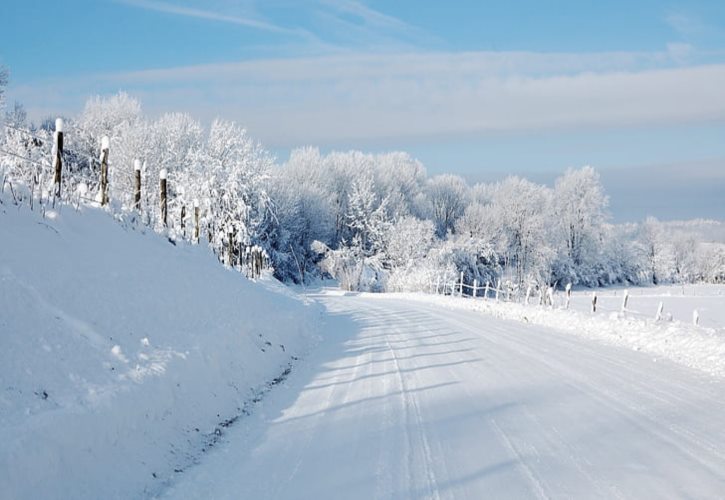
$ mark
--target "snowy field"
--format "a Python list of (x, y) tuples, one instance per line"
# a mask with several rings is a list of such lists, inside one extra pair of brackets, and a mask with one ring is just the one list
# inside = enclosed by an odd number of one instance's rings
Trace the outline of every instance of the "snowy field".
[[(697, 310), (700, 326), (707, 328), (725, 330), (725, 285), (705, 284), (687, 284), (683, 285), (667, 285), (644, 287), (634, 287), (626, 289), (629, 295), (626, 314), (630, 317), (645, 320), (655, 320), (660, 301), (663, 305), (662, 318), (683, 324), (690, 324), (693, 319), (693, 312)], [(624, 288), (608, 288), (597, 290), (598, 310), (606, 314), (616, 313), (621, 311)], [(591, 307), (591, 290), (573, 291), (571, 306), (573, 310), (588, 312)], [(559, 306), (564, 299), (559, 296)]]
[(105, 213), (91, 209), (78, 213), (66, 205), (60, 213), (39, 214), (6, 202), (0, 208), (0, 499), (141, 498), (151, 496), (173, 477), (197, 461), (217, 441), (230, 421), (248, 411), (249, 406), (281, 378), (290, 364), (314, 342), (321, 309), (309, 301), (296, 297), (280, 285), (251, 283), (221, 266), (206, 248), (172, 243), (155, 233), (144, 234), (121, 225)]

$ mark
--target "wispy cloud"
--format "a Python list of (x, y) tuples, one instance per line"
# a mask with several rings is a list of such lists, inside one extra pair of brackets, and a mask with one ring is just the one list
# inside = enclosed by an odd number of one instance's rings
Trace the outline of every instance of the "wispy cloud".
[(244, 17), (224, 14), (208, 10), (190, 7), (186, 7), (171, 3), (157, 0), (115, 0), (119, 3), (138, 8), (175, 15), (234, 24), (250, 28), (279, 34), (294, 35), (310, 35), (305, 30), (297, 29), (292, 29), (281, 26), (262, 20), (249, 17)]
[[(369, 142), (384, 139), (388, 140), (536, 130), (662, 125), (725, 120), (725, 101), (721, 95), (725, 84), (725, 64), (679, 66), (670, 49), (655, 53), (551, 54), (520, 52), (361, 54), (285, 59), (272, 59), (101, 75), (93, 79), (97, 87), (83, 87), (80, 81), (53, 82), (51, 96), (60, 99), (77, 91), (77, 108), (88, 93), (126, 90), (138, 95), (151, 114), (181, 109), (208, 121), (217, 116), (237, 120), (269, 146), (286, 147), (307, 143), (330, 144), (343, 141)], [(37, 86), (14, 90), (14, 97), (43, 107), (46, 89)]]
[(669, 11), (665, 17), (665, 22), (679, 35), (685, 38), (690, 38), (699, 36), (707, 33), (710, 29), (709, 27), (700, 17), (690, 13), (686, 13), (682, 11)]
[(417, 29), (400, 19), (383, 13), (355, 0), (321, 0), (320, 3), (325, 6), (336, 12), (356, 16), (370, 26), (374, 26), (401, 31), (413, 31)]
[(317, 0), (317, 15), (323, 21), (322, 32), (336, 31), (343, 39), (356, 45), (371, 48), (386, 46), (392, 48), (410, 47), (414, 46), (425, 47), (441, 43), (438, 38), (396, 17), (384, 13), (356, 0)]

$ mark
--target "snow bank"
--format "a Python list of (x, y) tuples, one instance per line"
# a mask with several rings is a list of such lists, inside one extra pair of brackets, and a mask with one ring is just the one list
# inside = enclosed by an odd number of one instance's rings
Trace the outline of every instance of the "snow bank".
[(104, 212), (88, 209), (81, 214), (64, 205), (61, 213), (40, 214), (9, 204), (0, 204), (0, 454), (0, 498), (136, 498), (153, 494), (213, 444), (230, 420), (245, 411), (268, 382), (277, 378), (312, 344), (322, 310), (290, 292), (282, 294), (270, 283), (257, 285), (220, 266), (205, 247), (171, 243), (163, 237), (119, 225)]
[[(371, 297), (396, 297), (439, 305), (444, 307), (479, 311), (502, 319), (513, 320), (550, 327), (594, 340), (646, 352), (719, 377), (725, 377), (725, 324), (719, 321), (719, 315), (714, 322), (718, 327), (694, 326), (684, 320), (658, 321), (654, 319), (656, 306), (651, 306), (652, 313), (651, 320), (638, 311), (628, 310), (624, 313), (611, 311), (599, 306), (597, 314), (576, 310), (566, 310), (557, 306), (553, 308), (515, 303), (496, 302), (492, 299), (479, 299), (409, 293), (392, 294), (365, 294)], [(725, 313), (725, 296), (716, 295), (699, 298), (705, 302), (719, 301), (721, 305), (719, 314)], [(643, 296), (636, 294), (629, 297), (629, 307)], [(655, 287), (637, 290), (646, 290), (650, 292), (648, 297), (659, 300), (660, 296), (651, 292)], [(580, 307), (587, 303), (582, 294), (576, 302)], [(722, 285), (709, 285), (710, 289), (725, 290)], [(614, 297), (612, 302), (621, 303), (621, 290), (618, 297)]]

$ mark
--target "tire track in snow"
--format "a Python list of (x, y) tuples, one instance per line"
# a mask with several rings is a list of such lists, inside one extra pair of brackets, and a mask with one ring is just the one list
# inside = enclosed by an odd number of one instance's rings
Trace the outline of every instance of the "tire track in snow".
[[(526, 358), (533, 363), (537, 363), (552, 375), (567, 380), (578, 380), (578, 384), (568, 382), (564, 383), (587, 397), (594, 398), (605, 407), (618, 415), (643, 433), (653, 435), (660, 441), (679, 453), (686, 455), (701, 466), (721, 482), (725, 480), (714, 464), (702, 459), (700, 453), (692, 448), (690, 440), (683, 436), (678, 436), (686, 442), (678, 443), (656, 427), (660, 426), (659, 422), (631, 404), (626, 402), (610, 391), (604, 388), (581, 379), (581, 372), (573, 370), (561, 361), (557, 361), (557, 367), (552, 364), (556, 349), (549, 349), (549, 355), (542, 355), (541, 350), (519, 338), (517, 332), (498, 325), (493, 327), (490, 321), (486, 323), (489, 328), (488, 334), (493, 333), (500, 342), (496, 342), (481, 334), (481, 329), (459, 319), (435, 314), (440, 318), (455, 324), (469, 332), (476, 333), (485, 341), (496, 348), (508, 350), (513, 353)], [(646, 420), (650, 425), (646, 426), (641, 423), (640, 419)], [(501, 342), (507, 342), (514, 345), (505, 346)], [(624, 380), (623, 385), (628, 386), (630, 381)], [(606, 366), (606, 363), (599, 363), (599, 367)], [(641, 418), (632, 417), (633, 413)]]
[(439, 499), (437, 484), (435, 473), (432, 467), (433, 459), (425, 429), (424, 422), (415, 395), (409, 392), (395, 349), (391, 346), (388, 334), (385, 339), (386, 346), (392, 357), (392, 361), (394, 365), (397, 379), (400, 385), (407, 421), (406, 429), (407, 441), (410, 448), (407, 453), (408, 455), (409, 479), (411, 486), (411, 491), (415, 491), (415, 485), (412, 479), (412, 471), (415, 470), (413, 460), (415, 458), (411, 452), (415, 447), (409, 430), (412, 426), (410, 424), (410, 411), (412, 410), (415, 421), (415, 427), (418, 431), (418, 437), (421, 443), (424, 456), (424, 466), (427, 483), (428, 498)]
[[(550, 498), (545, 491), (542, 483), (532, 469), (527, 463), (527, 460), (523, 454), (519, 452), (517, 448), (509, 438), (507, 434), (503, 431), (494, 418), (489, 418), (489, 422), (516, 461), (517, 465), (522, 471), (532, 487), (532, 492), (537, 498), (547, 500)], [(536, 452), (535, 446), (530, 447)]]

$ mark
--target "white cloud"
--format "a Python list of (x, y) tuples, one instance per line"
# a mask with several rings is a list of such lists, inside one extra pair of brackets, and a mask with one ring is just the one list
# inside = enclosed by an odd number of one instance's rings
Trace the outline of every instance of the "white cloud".
[[(419, 138), (463, 134), (567, 128), (579, 129), (609, 126), (661, 125), (725, 120), (725, 64), (680, 67), (673, 60), (679, 51), (671, 49), (654, 53), (546, 54), (519, 52), (376, 54), (344, 54), (317, 58), (275, 59), (153, 70), (99, 76), (93, 89), (82, 86), (83, 81), (76, 80), (52, 85), (56, 97), (80, 88), (79, 100), (90, 92), (128, 90), (141, 98), (147, 111), (154, 113), (182, 109), (206, 120), (219, 116), (239, 121), (268, 146), (285, 147), (308, 143), (329, 144), (341, 141), (365, 142), (382, 139)], [(25, 103), (44, 93), (41, 87), (25, 87)]]

